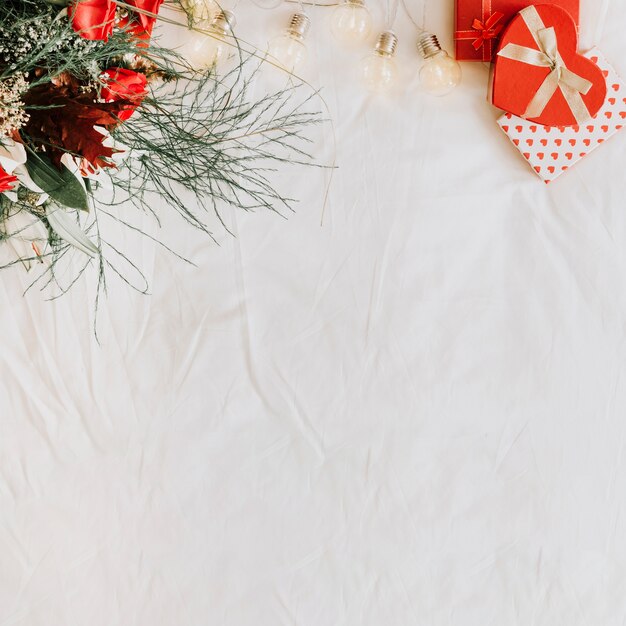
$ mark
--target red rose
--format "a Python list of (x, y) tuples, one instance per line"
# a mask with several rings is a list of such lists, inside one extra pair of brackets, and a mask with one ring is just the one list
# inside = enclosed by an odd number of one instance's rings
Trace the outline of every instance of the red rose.
[(0, 193), (2, 192), (9, 191), (13, 189), (13, 185), (18, 181), (17, 177), (9, 174), (0, 166)]
[(73, 29), (80, 34), (81, 37), (91, 40), (102, 40), (107, 41), (113, 29), (117, 5), (114, 0), (73, 0), (70, 6), (69, 14), (71, 18)]
[(130, 118), (147, 93), (147, 80), (145, 75), (134, 71), (122, 68), (110, 68), (103, 73), (102, 77), (105, 83), (101, 90), (101, 97), (107, 102), (112, 102), (120, 100), (128, 101), (128, 105), (117, 116), (122, 120), (126, 120)]
[[(124, 26), (128, 24), (129, 30), (136, 36), (141, 39), (147, 40), (151, 36), (156, 17), (135, 11), (129, 10), (130, 18), (124, 22)], [(159, 11), (160, 7), (164, 0), (126, 0), (127, 4), (131, 5), (142, 11), (145, 11), (157, 15)]]

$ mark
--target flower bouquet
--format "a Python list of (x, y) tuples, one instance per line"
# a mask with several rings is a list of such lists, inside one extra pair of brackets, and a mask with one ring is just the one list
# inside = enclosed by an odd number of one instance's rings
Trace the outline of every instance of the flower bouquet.
[[(2, 267), (18, 264), (42, 268), (32, 284), (56, 285), (63, 293), (88, 266), (98, 267), (98, 292), (109, 269), (126, 279), (118, 264), (141, 271), (106, 235), (106, 220), (137, 231), (130, 218), (133, 208), (153, 215), (158, 224), (166, 208), (173, 209), (185, 222), (211, 235), (209, 220), (222, 222), (223, 207), (279, 209), (290, 205), (274, 188), (266, 173), (278, 162), (306, 162), (304, 129), (320, 117), (307, 104), (314, 94), (300, 97), (296, 85), (251, 101), (248, 87), (260, 69), (253, 56), (244, 54), (234, 35), (231, 41), (235, 62), (225, 75), (209, 67), (197, 70), (177, 50), (160, 45), (152, 30), (162, 15), (162, 0), (4, 0), (0, 4), (0, 247), (10, 248), (12, 256)], [(55, 267), (64, 259), (73, 258), (74, 276), (62, 285)], [(170, 0), (167, 7), (182, 12), (186, 5)], [(192, 20), (182, 19), (181, 28), (190, 27)]]

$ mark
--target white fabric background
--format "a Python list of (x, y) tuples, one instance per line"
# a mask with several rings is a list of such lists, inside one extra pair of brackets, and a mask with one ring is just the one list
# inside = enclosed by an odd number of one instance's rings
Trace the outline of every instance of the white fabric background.
[[(336, 127), (338, 164), (322, 228), (320, 218), (328, 172), (303, 169), (282, 180), (283, 191), (302, 200), (287, 222), (271, 214), (230, 215), (237, 237), (220, 236), (220, 248), (183, 228), (171, 237), (199, 266), (184, 265), (146, 241), (128, 239), (151, 280), (151, 297), (139, 296), (113, 280), (100, 312), (100, 346), (92, 333), (93, 284), (84, 279), (67, 297), (49, 303), (36, 291), (21, 295), (31, 278), (19, 269), (2, 273), (0, 437), (0, 626), (381, 626), (619, 626), (626, 621), (626, 533), (624, 444), (626, 427), (626, 136), (617, 136), (548, 188), (535, 178), (494, 122), (497, 113), (484, 102), (487, 72), (482, 65), (464, 64), (464, 85), (451, 97), (435, 101), (419, 92), (414, 37), (407, 19), (399, 13), (400, 59), (406, 78), (404, 91), (384, 100), (368, 96), (358, 85), (355, 66), (365, 51), (340, 52), (329, 39), (325, 9), (316, 9), (310, 43), (313, 57), (304, 75), (323, 88)], [(598, 44), (625, 77), (626, 0), (583, 0), (584, 45)], [(260, 45), (279, 28), (292, 6), (265, 13), (241, 1), (237, 7), (241, 36)], [(427, 1), (427, 25), (451, 48), (452, 0)], [(322, 162), (333, 159), (328, 126), (314, 150)]]

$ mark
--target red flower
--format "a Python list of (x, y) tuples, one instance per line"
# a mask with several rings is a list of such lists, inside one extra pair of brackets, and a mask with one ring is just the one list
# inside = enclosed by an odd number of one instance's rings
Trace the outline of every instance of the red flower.
[(112, 102), (123, 100), (128, 102), (117, 116), (122, 120), (126, 120), (130, 118), (147, 93), (147, 80), (145, 75), (134, 71), (122, 68), (110, 68), (103, 73), (102, 77), (105, 81), (105, 85), (101, 88), (101, 97), (107, 102)]
[(117, 5), (114, 0), (72, 0), (69, 13), (72, 22), (72, 26), (75, 31), (79, 33), (81, 37), (91, 40), (102, 40), (107, 41), (113, 29)]
[[(128, 13), (130, 14), (129, 18), (119, 25), (124, 26), (129, 25), (129, 30), (137, 37), (141, 39), (148, 40), (151, 36), (153, 28), (156, 18), (150, 15), (145, 14), (138, 11), (133, 11), (129, 9)], [(155, 14), (158, 14), (160, 7), (164, 0), (126, 0), (128, 4), (133, 6), (140, 10)]]
[(16, 183), (18, 179), (14, 176), (9, 174), (0, 166), (0, 193), (3, 192), (12, 190), (14, 183)]

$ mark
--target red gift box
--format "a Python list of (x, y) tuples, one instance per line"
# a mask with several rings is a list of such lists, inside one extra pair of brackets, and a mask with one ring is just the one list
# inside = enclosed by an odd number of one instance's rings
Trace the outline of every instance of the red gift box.
[[(456, 0), (455, 36), (455, 55), (458, 60), (471, 61), (491, 61), (497, 46), (497, 41), (502, 30), (513, 17), (520, 11), (529, 5), (545, 4), (547, 0)], [(579, 0), (554, 0), (548, 3), (564, 8), (570, 14), (578, 26), (579, 23)]]

